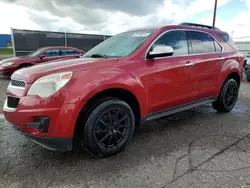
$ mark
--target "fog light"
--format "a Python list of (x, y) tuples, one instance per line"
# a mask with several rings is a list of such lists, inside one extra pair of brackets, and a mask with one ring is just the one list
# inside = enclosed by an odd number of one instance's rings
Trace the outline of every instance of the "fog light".
[(27, 127), (30, 128), (34, 128), (38, 130), (40, 132), (47, 133), (49, 128), (50, 118), (51, 117), (36, 117), (36, 121), (34, 122), (30, 122), (26, 123)]

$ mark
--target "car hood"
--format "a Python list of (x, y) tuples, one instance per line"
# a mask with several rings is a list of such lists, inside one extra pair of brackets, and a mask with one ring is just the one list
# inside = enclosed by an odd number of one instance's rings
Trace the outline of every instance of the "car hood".
[(22, 56), (20, 57), (13, 57), (5, 59), (0, 61), (0, 65), (4, 63), (11, 62), (18, 62), (16, 61), (20, 62), (23, 61), (27, 62), (33, 59), (33, 57), (26, 56)]
[(79, 59), (74, 59), (68, 60), (51, 62), (45, 63), (31, 67), (27, 68), (20, 69), (14, 72), (14, 74), (10, 77), (13, 79), (17, 79), (26, 81), (28, 83), (32, 83), (37, 79), (43, 76), (55, 73), (67, 71), (73, 71), (88, 70), (93, 69), (94, 71), (96, 67), (102, 67), (102, 69), (105, 69), (115, 64), (118, 60), (118, 58), (106, 59), (108, 58), (77, 58)]

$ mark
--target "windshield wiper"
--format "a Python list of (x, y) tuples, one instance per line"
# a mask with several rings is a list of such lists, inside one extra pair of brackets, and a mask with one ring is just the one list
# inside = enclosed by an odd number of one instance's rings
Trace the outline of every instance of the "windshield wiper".
[(108, 56), (107, 55), (99, 54), (93, 54), (89, 56), (85, 56), (87, 57), (98, 58), (108, 58)]

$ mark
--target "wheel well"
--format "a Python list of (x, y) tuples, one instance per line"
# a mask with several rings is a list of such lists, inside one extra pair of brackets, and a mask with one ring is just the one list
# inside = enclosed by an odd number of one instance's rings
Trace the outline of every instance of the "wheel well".
[(234, 79), (237, 83), (239, 87), (241, 82), (239, 74), (237, 72), (233, 72), (229, 74), (226, 80), (230, 79)]
[(28, 66), (32, 66), (33, 64), (28, 63), (24, 63), (18, 66), (20, 67), (18, 68), (22, 68)]
[(92, 108), (96, 106), (105, 100), (107, 100), (111, 98), (116, 98), (121, 100), (125, 102), (130, 106), (134, 113), (135, 117), (135, 125), (138, 126), (139, 126), (141, 118), (140, 111), (140, 106), (138, 101), (134, 94), (127, 90), (123, 89), (113, 88), (115, 89), (109, 89), (102, 91), (98, 93), (88, 100), (87, 104), (85, 105), (78, 116), (76, 123), (75, 132), (74, 130), (74, 135), (78, 135), (82, 130), (83, 127), (82, 124), (85, 121), (92, 109)]

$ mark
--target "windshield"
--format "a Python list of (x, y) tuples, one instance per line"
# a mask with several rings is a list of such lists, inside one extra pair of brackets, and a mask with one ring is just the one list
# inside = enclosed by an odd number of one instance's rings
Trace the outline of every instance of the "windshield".
[(156, 30), (142, 30), (140, 31), (132, 31), (119, 34), (112, 37), (106, 40), (92, 49), (86, 53), (83, 57), (92, 57), (96, 58), (101, 57), (123, 57), (127, 56), (131, 54), (143, 44), (143, 42)]
[(40, 54), (44, 49), (42, 48), (40, 48), (28, 54), (28, 56), (30, 56), (34, 57)]

